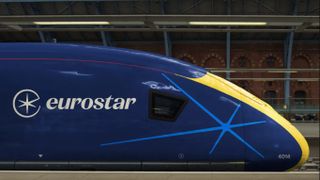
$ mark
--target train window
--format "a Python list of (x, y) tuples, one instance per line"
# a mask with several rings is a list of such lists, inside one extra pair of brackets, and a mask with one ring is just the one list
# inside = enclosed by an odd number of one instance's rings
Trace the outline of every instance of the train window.
[(185, 104), (186, 104), (186, 100), (180, 97), (178, 97), (153, 91), (151, 92), (150, 103), (150, 112), (149, 114), (151, 119), (154, 119), (168, 121), (175, 121), (179, 115), (182, 111)]

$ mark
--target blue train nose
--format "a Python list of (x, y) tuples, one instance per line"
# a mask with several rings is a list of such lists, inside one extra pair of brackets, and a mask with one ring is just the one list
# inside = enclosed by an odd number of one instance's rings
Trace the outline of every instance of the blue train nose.
[(278, 142), (280, 142), (280, 147), (276, 155), (277, 163), (284, 164), (284, 168), (286, 163), (288, 165), (287, 170), (292, 170), (301, 166), (306, 162), (309, 157), (309, 148), (308, 144), (306, 140), (303, 136), (293, 125), (274, 110), (269, 109), (268, 111), (269, 111), (268, 115), (273, 122), (274, 126), (278, 125), (278, 126), (275, 131), (275, 136), (277, 136)]
[(259, 119), (265, 121), (263, 125), (247, 128), (245, 130), (245, 136), (246, 140), (253, 144), (257, 150), (259, 150), (263, 156), (262, 158), (257, 156), (251, 152), (246, 153), (246, 160), (248, 163), (247, 170), (271, 170), (278, 171), (289, 170), (294, 169), (304, 164), (304, 162), (308, 159), (309, 153), (309, 148), (307, 143), (305, 139), (297, 129), (289, 122), (280, 115), (277, 112), (267, 105), (266, 105), (262, 112), (259, 110), (248, 107), (250, 114), (246, 114), (246, 119), (254, 118), (255, 119)]
[(246, 114), (246, 118), (243, 120), (249, 122), (253, 119), (265, 121), (264, 125), (259, 126), (249, 129), (249, 127), (244, 129), (246, 140), (252, 144), (251, 151), (255, 152), (254, 154), (249, 151), (245, 153), (245, 160), (249, 163), (248, 170), (261, 170), (266, 169), (271, 170), (288, 170), (297, 168), (305, 163), (309, 156), (309, 147), (305, 139), (299, 131), (288, 121), (279, 114), (270, 106), (266, 103), (253, 95), (232, 83), (210, 73), (207, 74), (199, 78), (186, 78), (188, 79), (204, 85), (224, 93), (242, 102), (246, 105), (248, 110)]

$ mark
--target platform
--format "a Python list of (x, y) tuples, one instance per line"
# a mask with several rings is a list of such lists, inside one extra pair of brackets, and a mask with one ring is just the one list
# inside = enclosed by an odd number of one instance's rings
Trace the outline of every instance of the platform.
[(302, 133), (304, 137), (309, 138), (319, 138), (319, 122), (317, 123), (293, 123), (294, 126)]
[(0, 171), (0, 180), (35, 180), (33, 179), (42, 180), (65, 179), (90, 180), (100, 180), (104, 179), (117, 180), (158, 180), (162, 179), (171, 180), (195, 180), (193, 179), (202, 180), (224, 180), (228, 179), (247, 180), (253, 179), (256, 180), (267, 180), (271, 179), (280, 180), (317, 180), (319, 177), (319, 172), (130, 172), (126, 171), (126, 172), (121, 171), (117, 172), (103, 171)]

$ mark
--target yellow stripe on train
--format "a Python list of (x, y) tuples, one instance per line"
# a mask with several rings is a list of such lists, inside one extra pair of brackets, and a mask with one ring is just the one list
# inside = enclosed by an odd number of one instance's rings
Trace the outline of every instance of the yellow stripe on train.
[(303, 165), (307, 160), (309, 156), (309, 147), (307, 142), (303, 136), (293, 125), (274, 110), (271, 106), (255, 96), (241, 88), (230, 82), (224, 79), (212, 74), (207, 71), (207, 74), (199, 78), (190, 78), (182, 76), (177, 74), (177, 76), (180, 76), (201, 84), (209, 87), (231, 96), (245, 103), (266, 115), (272, 119), (280, 125), (296, 140), (300, 147), (302, 153), (300, 161), (294, 166), (287, 170), (292, 170)]

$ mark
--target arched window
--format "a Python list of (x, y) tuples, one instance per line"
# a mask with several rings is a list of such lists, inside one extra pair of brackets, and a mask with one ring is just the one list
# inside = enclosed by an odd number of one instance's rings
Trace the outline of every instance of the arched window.
[(250, 67), (250, 64), (248, 60), (245, 56), (241, 56), (240, 58), (239, 56), (238, 62), (237, 64), (239, 65), (237, 66), (241, 68)]
[[(223, 69), (226, 67), (225, 64), (224, 60), (218, 55), (213, 53), (209, 54), (204, 60), (203, 59), (200, 65), (205, 68)], [(213, 72), (214, 74), (219, 76), (221, 77), (225, 77), (225, 73), (223, 72), (218, 72), (213, 70)]]
[(299, 91), (295, 91), (294, 96), (294, 103), (297, 105), (305, 105), (306, 103), (307, 94), (306, 92), (302, 90), (297, 90)]
[(276, 58), (272, 56), (268, 56), (264, 61), (263, 63), (263, 67), (272, 68), (276, 67)]
[(264, 95), (264, 100), (271, 105), (276, 105), (277, 103), (277, 98), (276, 100), (277, 96), (277, 92), (273, 90), (269, 90), (265, 92)]
[(208, 68), (225, 68), (225, 63), (221, 63), (220, 59), (216, 58), (218, 57), (212, 56), (208, 58), (203, 61), (203, 67)]
[(239, 80), (241, 81), (237, 81), (236, 84), (240, 87), (246, 90), (249, 90), (250, 89), (249, 85), (250, 86), (248, 81), (244, 80)]
[(295, 57), (292, 61), (292, 68), (310, 68), (310, 64), (307, 58), (303, 56), (299, 56)]
[(272, 81), (269, 81), (265, 82), (265, 87), (267, 88), (271, 88), (275, 86), (275, 83)]
[(193, 59), (187, 56), (182, 56), (184, 57), (178, 58), (184, 61), (188, 62), (192, 64), (196, 64), (193, 60)]
[[(296, 68), (300, 69), (304, 69), (311, 68), (312, 67), (307, 57), (303, 56), (299, 55), (301, 56), (297, 56), (292, 59), (292, 61), (291, 68), (295, 69)], [(294, 73), (292, 74), (292, 78), (306, 78), (310, 77), (310, 72), (306, 72), (298, 71), (298, 73)]]

